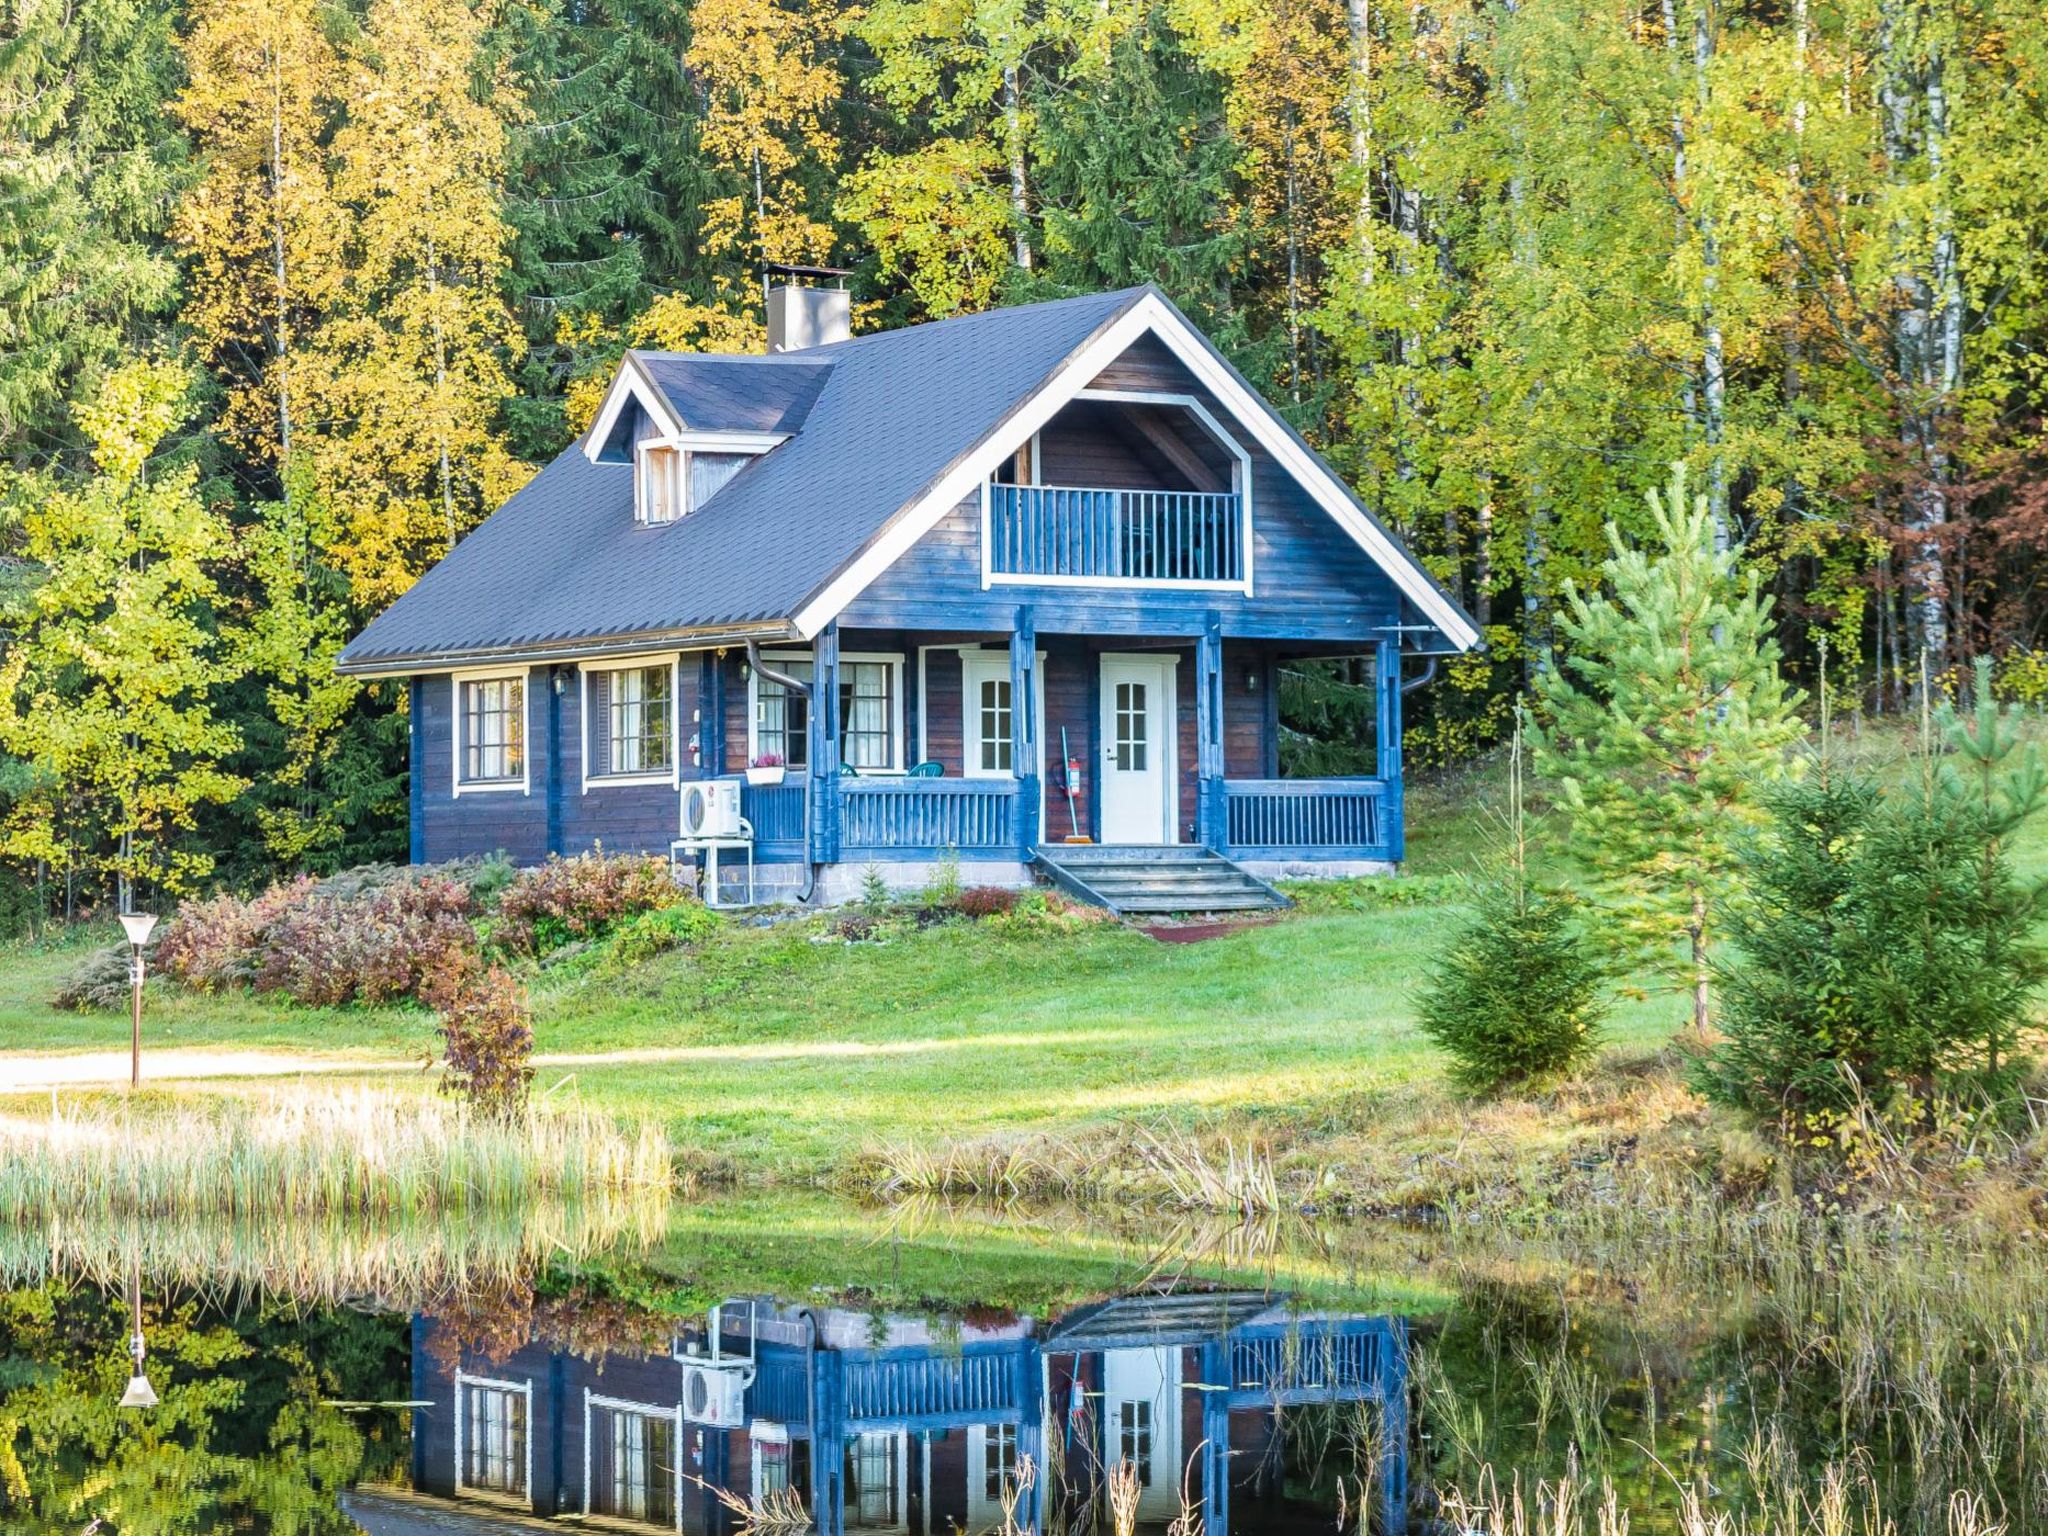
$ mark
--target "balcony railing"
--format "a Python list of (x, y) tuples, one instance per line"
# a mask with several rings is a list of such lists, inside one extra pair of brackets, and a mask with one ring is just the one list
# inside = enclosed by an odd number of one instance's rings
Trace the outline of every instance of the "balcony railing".
[(1241, 497), (1234, 493), (1127, 490), (993, 484), (989, 486), (988, 554), (990, 575), (1003, 578), (1164, 583), (1241, 584), (1244, 580), (1246, 557)]
[(1302, 857), (1384, 859), (1393, 857), (1386, 814), (1387, 784), (1382, 778), (1231, 780), (1225, 781), (1226, 823), (1229, 851), (1236, 856), (1272, 858)]
[(970, 852), (1014, 849), (1017, 787), (1015, 779), (903, 779), (851, 778), (841, 780), (842, 845), (853, 854), (886, 851)]

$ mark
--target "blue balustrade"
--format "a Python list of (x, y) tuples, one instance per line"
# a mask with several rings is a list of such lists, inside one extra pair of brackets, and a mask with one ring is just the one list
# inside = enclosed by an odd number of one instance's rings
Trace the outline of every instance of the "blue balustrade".
[(1177, 583), (1241, 583), (1245, 572), (1243, 502), (1237, 493), (1139, 490), (993, 484), (989, 488), (988, 552), (991, 572), (998, 576)]
[(962, 853), (1010, 850), (1014, 857), (1017, 787), (1015, 779), (862, 779), (845, 779), (841, 785), (841, 838), (850, 859), (889, 853), (935, 856), (950, 848)]
[(783, 853), (792, 857), (802, 852), (806, 842), (804, 785), (801, 779), (794, 777), (778, 785), (742, 784), (741, 813), (753, 829), (757, 852), (764, 854)]
[(1227, 780), (1224, 786), (1228, 850), (1235, 856), (1259, 858), (1315, 857), (1393, 858), (1388, 828), (1389, 784), (1385, 779), (1356, 777), (1317, 779)]

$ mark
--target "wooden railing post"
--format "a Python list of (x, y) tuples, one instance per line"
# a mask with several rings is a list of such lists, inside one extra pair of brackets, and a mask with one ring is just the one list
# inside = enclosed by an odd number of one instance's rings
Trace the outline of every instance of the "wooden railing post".
[(1399, 862), (1405, 857), (1402, 775), (1402, 726), (1401, 663), (1398, 637), (1379, 642), (1376, 669), (1376, 775), (1385, 781), (1383, 807), (1384, 835), (1390, 861)]
[(810, 772), (812, 779), (811, 857), (814, 863), (836, 863), (839, 858), (841, 823), (840, 744), (839, 632), (835, 621), (819, 632), (814, 643), (814, 662), (810, 701)]
[(1011, 638), (1011, 703), (1012, 771), (1018, 785), (1014, 819), (1019, 860), (1028, 863), (1039, 840), (1039, 804), (1041, 776), (1037, 730), (1036, 692), (1039, 685), (1036, 652), (1035, 621), (1032, 605), (1019, 605)]
[(1222, 704), (1222, 645), (1220, 613), (1208, 613), (1196, 652), (1197, 808), (1196, 841), (1220, 851), (1228, 842), (1224, 782), (1224, 758)]

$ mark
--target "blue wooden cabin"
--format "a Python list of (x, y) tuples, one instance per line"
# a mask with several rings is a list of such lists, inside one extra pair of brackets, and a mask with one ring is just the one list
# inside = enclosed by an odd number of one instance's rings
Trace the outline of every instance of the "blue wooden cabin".
[[(773, 887), (848, 895), (871, 862), (907, 886), (949, 854), (970, 883), (1023, 883), (1036, 868), (1085, 894), (1117, 888), (1118, 872), (1213, 856), (1262, 875), (1388, 869), (1402, 858), (1401, 695), (1427, 673), (1414, 659), (1463, 652), (1479, 642), (1472, 620), (1165, 296), (1149, 286), (847, 337), (843, 291), (786, 287), (771, 294), (771, 352), (761, 357), (627, 353), (592, 427), (346, 647), (343, 671), (406, 681), (410, 691), (412, 857), (423, 862), (501, 850), (524, 862), (593, 848), (670, 850), (686, 786), (708, 778), (736, 784), (752, 849)], [(1374, 681), (1376, 766), (1368, 776), (1310, 780), (1281, 775), (1278, 693), (1282, 669), (1307, 657), (1350, 658)]]
[[(427, 1316), (414, 1323), (413, 1487), (449, 1508), (585, 1519), (711, 1536), (738, 1531), (741, 1509), (801, 1509), (822, 1536), (865, 1530), (923, 1536), (998, 1530), (1007, 1516), (1019, 1531), (1092, 1529), (1103, 1512), (1108, 1469), (1127, 1462), (1137, 1480), (1139, 1529), (1161, 1532), (1192, 1502), (1207, 1536), (1326, 1529), (1338, 1475), (1354, 1512), (1364, 1489), (1384, 1531), (1400, 1531), (1407, 1504), (1406, 1330), (1397, 1317), (1302, 1315), (1261, 1294), (1202, 1293), (1126, 1297), (1040, 1325), (1026, 1319), (939, 1331), (926, 1319), (750, 1302), (725, 1304), (665, 1356), (582, 1357), (537, 1340), (493, 1360), (465, 1350)], [(731, 1379), (729, 1397), (691, 1385), (707, 1370)], [(1321, 1413), (1336, 1435), (1301, 1433), (1303, 1416)], [(1357, 1413), (1372, 1415), (1372, 1433), (1357, 1435)]]

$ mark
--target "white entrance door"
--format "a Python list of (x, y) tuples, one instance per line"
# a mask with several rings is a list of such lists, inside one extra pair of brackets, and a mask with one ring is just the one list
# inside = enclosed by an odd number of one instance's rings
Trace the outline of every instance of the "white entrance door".
[(1109, 844), (1155, 844), (1175, 842), (1176, 755), (1175, 750), (1174, 661), (1171, 657), (1103, 655), (1100, 662), (1100, 725), (1103, 753), (1100, 777), (1102, 842)]
[(1139, 1519), (1148, 1522), (1173, 1518), (1179, 1511), (1182, 1484), (1180, 1350), (1172, 1346), (1111, 1349), (1104, 1352), (1105, 1462), (1111, 1467), (1124, 1460), (1134, 1465), (1139, 1485)]

